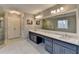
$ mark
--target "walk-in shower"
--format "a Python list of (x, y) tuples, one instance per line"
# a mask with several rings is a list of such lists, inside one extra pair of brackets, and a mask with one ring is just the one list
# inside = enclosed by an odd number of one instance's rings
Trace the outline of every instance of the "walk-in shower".
[(4, 43), (4, 17), (0, 16), (0, 45)]

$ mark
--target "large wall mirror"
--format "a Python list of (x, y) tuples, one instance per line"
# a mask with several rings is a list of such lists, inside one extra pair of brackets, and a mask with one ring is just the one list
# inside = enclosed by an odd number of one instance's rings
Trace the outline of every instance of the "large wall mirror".
[(43, 21), (42, 25), (42, 29), (50, 30), (57, 31), (68, 32), (72, 33), (76, 33), (76, 13), (74, 11), (73, 13), (61, 15), (53, 17), (51, 17), (44, 19), (43, 19), (42, 23)]

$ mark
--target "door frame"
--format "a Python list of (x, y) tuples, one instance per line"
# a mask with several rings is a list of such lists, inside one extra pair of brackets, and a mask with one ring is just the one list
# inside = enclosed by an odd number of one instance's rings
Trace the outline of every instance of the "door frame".
[[(20, 38), (21, 37), (21, 15), (13, 14), (8, 13), (7, 20), (7, 39), (13, 39)], [(11, 15), (18, 15), (16, 16), (20, 17), (19, 22), (20, 20), (20, 36), (18, 37), (12, 38), (8, 38), (8, 16)]]

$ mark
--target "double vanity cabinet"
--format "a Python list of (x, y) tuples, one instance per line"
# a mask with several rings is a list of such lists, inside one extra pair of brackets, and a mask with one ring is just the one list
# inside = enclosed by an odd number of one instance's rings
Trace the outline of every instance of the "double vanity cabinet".
[(45, 50), (52, 54), (79, 54), (79, 46), (74, 44), (63, 41), (60, 40), (55, 38), (48, 37), (38, 33), (36, 33), (29, 31), (29, 36), (30, 40), (38, 44), (43, 43), (44, 43), (45, 47)]

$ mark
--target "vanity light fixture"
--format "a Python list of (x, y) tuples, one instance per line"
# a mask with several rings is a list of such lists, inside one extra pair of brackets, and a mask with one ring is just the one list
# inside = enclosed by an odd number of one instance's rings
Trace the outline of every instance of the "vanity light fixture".
[(52, 10), (51, 13), (52, 14), (58, 13), (59, 12), (64, 11), (64, 7), (60, 7), (60, 8), (56, 10)]
[(56, 10), (52, 10), (51, 13), (52, 15), (52, 13), (55, 14), (56, 12)]

